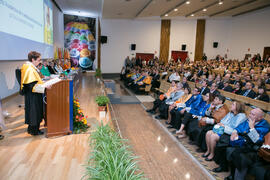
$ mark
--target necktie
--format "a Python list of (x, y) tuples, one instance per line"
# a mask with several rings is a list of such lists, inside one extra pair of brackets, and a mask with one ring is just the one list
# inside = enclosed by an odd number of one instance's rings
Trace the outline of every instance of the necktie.
[(248, 89), (244, 94), (244, 96), (247, 96), (248, 92), (249, 93)]
[(204, 93), (202, 92), (206, 89), (204, 87), (201, 92), (202, 95)]

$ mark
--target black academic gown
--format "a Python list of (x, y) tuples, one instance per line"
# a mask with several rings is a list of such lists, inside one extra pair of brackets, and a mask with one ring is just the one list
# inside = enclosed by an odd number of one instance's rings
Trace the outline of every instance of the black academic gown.
[(23, 90), (25, 98), (25, 123), (29, 125), (28, 132), (31, 133), (35, 134), (39, 130), (39, 126), (43, 118), (43, 95), (40, 93), (36, 93), (32, 92), (33, 87), (34, 87), (37, 82), (31, 82), (33, 83), (25, 84), (24, 83)]

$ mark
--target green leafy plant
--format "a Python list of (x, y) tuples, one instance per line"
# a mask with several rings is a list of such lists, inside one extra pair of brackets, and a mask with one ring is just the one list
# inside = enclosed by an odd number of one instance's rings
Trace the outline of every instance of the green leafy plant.
[(102, 96), (97, 96), (95, 100), (99, 107), (100, 106), (106, 106), (109, 102), (109, 98), (106, 96), (100, 95)]
[(107, 125), (105, 126), (102, 125), (98, 127), (97, 126), (97, 130), (91, 134), (89, 142), (90, 142), (90, 146), (92, 151), (87, 165), (86, 166), (86, 173), (84, 178), (94, 180), (138, 180), (145, 179), (143, 172), (139, 169), (137, 165), (137, 161), (135, 161), (138, 157), (134, 156), (129, 147), (126, 143), (127, 140), (121, 139), (118, 134), (114, 131)]
[(95, 74), (96, 77), (101, 77), (102, 74), (101, 69), (97, 68)]

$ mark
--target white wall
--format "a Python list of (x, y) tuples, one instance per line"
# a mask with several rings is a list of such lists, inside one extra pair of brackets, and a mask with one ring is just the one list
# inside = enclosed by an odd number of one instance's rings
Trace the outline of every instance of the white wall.
[[(157, 52), (155, 56), (159, 56), (160, 38), (161, 20), (121, 20), (101, 19), (101, 35), (108, 36), (107, 44), (101, 44), (101, 69), (103, 73), (119, 73), (124, 63), (124, 59), (129, 55), (134, 56), (138, 53), (153, 53)], [(136, 44), (136, 50), (131, 52), (130, 48), (130, 44)]]
[[(205, 52), (209, 60), (210, 59), (214, 59), (218, 54), (224, 57), (225, 53), (228, 53), (227, 50), (229, 47), (229, 41), (231, 30), (231, 20), (207, 20), (209, 19), (206, 20), (205, 31), (204, 51)], [(218, 46), (217, 48), (213, 48), (213, 42), (218, 42)]]
[[(241, 60), (243, 59), (245, 54), (250, 54), (260, 53), (262, 57), (263, 55), (263, 51), (266, 46), (270, 47), (270, 8), (265, 8), (267, 9), (264, 9), (247, 14), (238, 17), (232, 18), (231, 22), (232, 24), (232, 29), (230, 38), (229, 47), (230, 57), (235, 58)], [(250, 52), (248, 52), (248, 48), (250, 48)]]
[(186, 44), (186, 51), (188, 51), (190, 59), (193, 61), (194, 59), (195, 46), (196, 36), (196, 29), (197, 21), (195, 20), (171, 20), (171, 28), (170, 37), (170, 41), (169, 60), (171, 57), (171, 51), (175, 50), (177, 51), (181, 51), (182, 44)]
[[(18, 92), (20, 86), (17, 82), (15, 75), (15, 70), (18, 66), (20, 68), (25, 61), (25, 60), (21, 61), (0, 61), (0, 98), (2, 99), (15, 93)], [(54, 5), (53, 9), (53, 13), (54, 13), (53, 18), (53, 22), (54, 34), (53, 32), (54, 38), (54, 47), (64, 47), (64, 30), (63, 15)], [(27, 57), (24, 58), (27, 59)]]
[[(245, 54), (254, 54), (260, 53), (263, 57), (263, 51), (266, 46), (270, 47), (270, 25), (269, 21), (270, 15), (270, 8), (267, 8), (260, 10), (243, 15), (242, 15), (225, 20), (211, 20), (207, 19), (206, 21), (205, 38), (204, 51), (209, 58), (214, 58), (219, 53), (222, 57), (226, 52), (229, 59), (234, 59), (243, 60)], [(213, 48), (213, 43), (214, 41), (219, 43), (217, 48)], [(250, 51), (247, 50), (250, 48)]]

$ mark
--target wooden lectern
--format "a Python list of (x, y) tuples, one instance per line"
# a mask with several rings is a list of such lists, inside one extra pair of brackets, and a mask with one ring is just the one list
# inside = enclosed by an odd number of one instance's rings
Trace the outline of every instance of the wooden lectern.
[(45, 117), (47, 121), (47, 133), (46, 137), (60, 136), (63, 135), (71, 134), (73, 129), (73, 81), (67, 80), (62, 80), (53, 85), (51, 89), (47, 89), (46, 92), (47, 101), (46, 108), (46, 117)]

